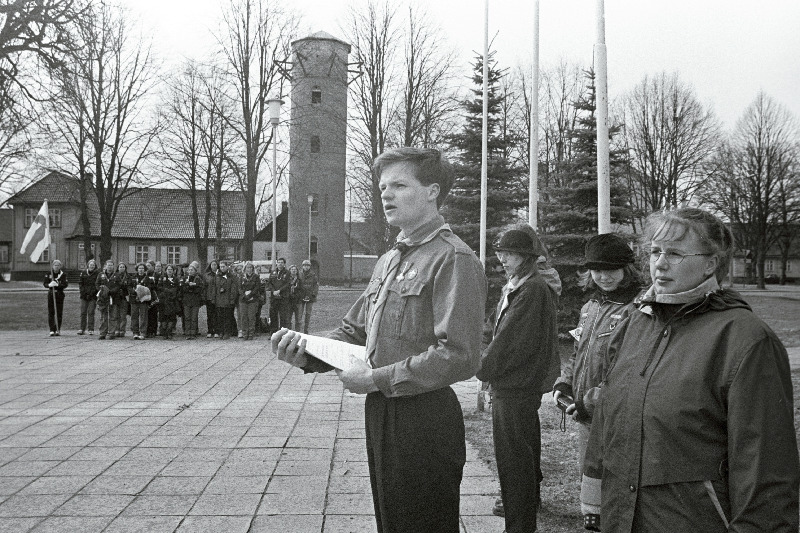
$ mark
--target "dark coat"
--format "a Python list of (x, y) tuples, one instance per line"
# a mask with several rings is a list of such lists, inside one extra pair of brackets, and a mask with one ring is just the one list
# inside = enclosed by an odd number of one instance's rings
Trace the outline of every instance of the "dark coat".
[(239, 292), (238, 289), (238, 279), (236, 275), (229, 271), (224, 275), (219, 270), (214, 279), (215, 295), (215, 305), (218, 307), (235, 307), (238, 301)]
[(190, 275), (187, 274), (180, 282), (180, 288), (182, 301), (184, 306), (201, 307), (205, 302), (205, 291), (206, 287), (204, 278), (200, 274)]
[[(63, 291), (68, 285), (67, 275), (63, 269), (58, 274), (54, 276), (52, 271), (48, 272), (45, 276), (43, 284), (45, 288), (48, 288), (48, 296), (52, 298), (53, 296), (53, 292), (56, 291), (56, 294), (63, 298)], [(55, 287), (49, 287), (50, 281), (55, 281), (59, 284)]]
[(142, 285), (146, 287), (151, 291), (152, 301), (155, 301), (155, 296), (152, 292), (156, 287), (156, 281), (154, 277), (145, 272), (143, 276), (136, 274), (129, 276), (127, 282), (128, 295), (129, 303), (133, 304), (136, 303), (143, 303), (138, 301), (136, 290), (135, 290), (138, 285)]
[[(254, 273), (250, 276), (242, 275), (239, 281), (239, 285), (238, 289), (240, 301), (244, 303), (251, 303), (261, 301), (262, 297), (262, 286), (259, 274)], [(251, 291), (246, 296), (247, 291)]]
[(79, 281), (79, 285), (80, 299), (89, 301), (90, 300), (96, 300), (97, 296), (97, 280), (100, 270), (96, 267), (93, 271), (89, 272), (88, 269), (81, 271)]
[[(284, 268), (283, 270), (276, 269), (271, 273), (269, 278), (268, 287), (271, 292), (271, 297), (278, 299), (288, 299), (290, 296), (290, 275), (288, 269)], [(274, 291), (279, 291), (279, 296), (274, 296)]]
[(302, 296), (301, 300), (316, 302), (319, 288), (318, 276), (312, 269), (307, 273), (301, 270), (300, 275), (300, 284)]
[(127, 272), (123, 272), (116, 271), (109, 280), (108, 287), (112, 305), (122, 303), (120, 302), (128, 297), (128, 284), (129, 276)]
[(786, 350), (771, 329), (758, 318), (734, 290), (716, 290), (684, 305), (669, 305), (643, 301), (613, 333), (608, 350), (610, 365), (593, 423), (585, 467), (586, 477), (602, 478), (602, 526), (604, 531), (798, 532), (800, 470), (795, 432), (791, 373)]
[(479, 379), (490, 383), (495, 394), (528, 392), (542, 394), (550, 390), (551, 384), (559, 372), (560, 360), (558, 355), (556, 309), (558, 299), (543, 277), (535, 273), (508, 295), (509, 304), (504, 310), (502, 298), (497, 307), (497, 319), (491, 341), (483, 353), (480, 368), (476, 375)]
[(178, 277), (169, 278), (165, 275), (160, 278), (157, 289), (162, 313), (166, 317), (174, 317), (181, 311), (180, 300), (180, 281)]

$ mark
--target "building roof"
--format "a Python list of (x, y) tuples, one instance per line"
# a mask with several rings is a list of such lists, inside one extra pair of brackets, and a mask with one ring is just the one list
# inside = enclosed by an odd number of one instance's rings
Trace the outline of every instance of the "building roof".
[(351, 49), (351, 45), (348, 43), (324, 31), (318, 31), (306, 37), (302, 38), (292, 41), (291, 45), (294, 46), (299, 42), (309, 40), (328, 40), (340, 43), (346, 46), (347, 52), (349, 53)]
[[(277, 215), (276, 232), (276, 242), (288, 242), (288, 201), (283, 201), (281, 205), (281, 212)], [(272, 242), (272, 220), (265, 227), (256, 234), (254, 240), (259, 241)]]
[(0, 242), (12, 242), (12, 225), (13, 209), (0, 209)]
[[(145, 239), (194, 239), (190, 190), (185, 189), (167, 188), (145, 188), (131, 187), (119, 204), (112, 230), (112, 238)], [(14, 196), (7, 203), (14, 204), (40, 204), (46, 197), (50, 204), (57, 203), (80, 204), (79, 195), (80, 180), (57, 172), (52, 172)], [(244, 236), (245, 203), (242, 193), (238, 191), (223, 191), (221, 205), (222, 240), (241, 240)], [(100, 219), (97, 197), (90, 193), (87, 204), (92, 237), (100, 237)], [(216, 202), (212, 194), (212, 198), (209, 237), (216, 238)], [(202, 229), (205, 217), (205, 191), (198, 191), (198, 210)], [(83, 235), (82, 224), (79, 219), (66, 238), (75, 238)]]
[(72, 177), (57, 171), (51, 171), (42, 178), (10, 197), (7, 203), (13, 205), (17, 204), (32, 203), (40, 204), (46, 199), (49, 203), (60, 202), (79, 202), (80, 198), (78, 185), (79, 181)]

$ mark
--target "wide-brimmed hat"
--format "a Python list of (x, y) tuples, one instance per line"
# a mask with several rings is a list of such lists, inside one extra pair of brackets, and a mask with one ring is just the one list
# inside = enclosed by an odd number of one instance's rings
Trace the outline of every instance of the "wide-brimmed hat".
[(617, 270), (635, 262), (635, 255), (625, 240), (614, 234), (602, 234), (591, 237), (586, 245), (584, 266), (589, 269), (594, 270)]
[(498, 241), (494, 245), (494, 249), (497, 251), (513, 252), (525, 255), (540, 256), (545, 255), (543, 247), (540, 242), (527, 232), (521, 230), (513, 229), (504, 233)]

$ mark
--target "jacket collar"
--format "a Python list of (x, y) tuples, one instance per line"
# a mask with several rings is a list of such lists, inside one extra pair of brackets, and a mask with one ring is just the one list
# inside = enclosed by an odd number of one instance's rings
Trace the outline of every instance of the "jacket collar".
[(446, 230), (450, 231), (450, 226), (446, 223), (441, 215), (438, 215), (413, 231), (408, 237), (401, 231), (397, 238), (397, 242), (404, 244), (408, 247), (418, 246), (432, 240), (440, 232)]

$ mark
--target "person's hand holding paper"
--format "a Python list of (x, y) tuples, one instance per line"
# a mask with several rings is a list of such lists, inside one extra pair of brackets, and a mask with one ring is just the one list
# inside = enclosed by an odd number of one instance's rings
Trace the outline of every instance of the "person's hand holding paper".
[(279, 360), (286, 362), (296, 367), (301, 368), (308, 365), (308, 358), (305, 354), (306, 340), (301, 340), (302, 334), (283, 328), (273, 334), (271, 338), (272, 346), (272, 351), (277, 355)]
[(348, 369), (344, 370), (336, 369), (336, 373), (346, 389), (355, 394), (365, 394), (379, 390), (374, 381), (372, 374), (372, 368), (363, 360), (351, 355)]

